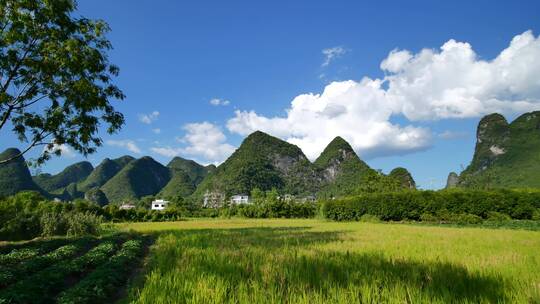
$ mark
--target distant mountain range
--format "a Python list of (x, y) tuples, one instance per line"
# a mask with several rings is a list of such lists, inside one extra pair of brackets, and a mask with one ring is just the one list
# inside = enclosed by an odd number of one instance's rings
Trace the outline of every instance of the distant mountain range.
[[(340, 137), (336, 137), (326, 148), (315, 162), (310, 162), (299, 147), (262, 132), (258, 131), (248, 136), (237, 150), (223, 163), (217, 167), (213, 165), (204, 166), (193, 161), (175, 156), (166, 167), (148, 156), (137, 159), (130, 156), (124, 156), (117, 159), (105, 159), (95, 168), (88, 162), (80, 162), (69, 166), (56, 175), (42, 174), (32, 177), (22, 156), (7, 165), (0, 166), (0, 195), (11, 195), (23, 190), (32, 190), (39, 191), (51, 197), (56, 197), (66, 200), (84, 197), (102, 204), (137, 199), (149, 195), (154, 195), (165, 198), (180, 197), (189, 197), (200, 200), (206, 192), (220, 193), (226, 196), (243, 193), (250, 193), (252, 189), (268, 190), (275, 188), (285, 194), (301, 196), (337, 197), (357, 193), (363, 182), (376, 176), (376, 182), (396, 184), (401, 188), (415, 188), (415, 184), (409, 172), (403, 168), (397, 168), (388, 176), (374, 170), (359, 158), (349, 144)], [(0, 159), (19, 151), (12, 148), (1, 153)]]
[(453, 172), (448, 176), (447, 188), (457, 187), (481, 189), (498, 188), (540, 188), (540, 110), (535, 112), (525, 113), (510, 123), (500, 114), (487, 115), (480, 120), (477, 130), (477, 140), (473, 158), (469, 166), (459, 175)]

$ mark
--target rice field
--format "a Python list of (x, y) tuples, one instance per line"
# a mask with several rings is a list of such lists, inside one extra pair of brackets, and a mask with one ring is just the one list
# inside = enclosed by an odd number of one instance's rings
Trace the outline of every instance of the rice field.
[(127, 298), (122, 302), (147, 303), (540, 303), (540, 232), (534, 231), (494, 229), (433, 227), (402, 224), (349, 222), (341, 223), (318, 220), (288, 220), (209, 219), (178, 222), (120, 224), (120, 228), (154, 234), (155, 239), (141, 277), (130, 286)]

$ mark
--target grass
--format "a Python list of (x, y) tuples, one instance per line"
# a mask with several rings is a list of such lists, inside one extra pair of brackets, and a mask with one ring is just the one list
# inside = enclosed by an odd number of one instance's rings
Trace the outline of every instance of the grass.
[(540, 303), (540, 232), (532, 231), (496, 229), (439, 227), (381, 223), (365, 223), (355, 222), (341, 223), (316, 220), (245, 220), (241, 219), (223, 220), (208, 220), (175, 222), (119, 224), (120, 228), (156, 234), (156, 241), (150, 250), (150, 256), (140, 282), (132, 286), (127, 301), (140, 303), (422, 303)]

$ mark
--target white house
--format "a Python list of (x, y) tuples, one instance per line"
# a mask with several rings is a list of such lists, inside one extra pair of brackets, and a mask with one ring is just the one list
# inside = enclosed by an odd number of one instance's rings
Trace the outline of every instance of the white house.
[(245, 204), (249, 204), (250, 203), (250, 199), (248, 195), (233, 195), (230, 200), (230, 203), (233, 205)]
[(162, 199), (160, 199), (152, 201), (151, 210), (164, 210), (167, 206), (169, 203), (170, 202)]

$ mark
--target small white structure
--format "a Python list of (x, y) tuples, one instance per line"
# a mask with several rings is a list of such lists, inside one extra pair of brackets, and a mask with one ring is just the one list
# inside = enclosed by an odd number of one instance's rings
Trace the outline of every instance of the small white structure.
[(123, 210), (127, 210), (134, 209), (137, 207), (133, 204), (129, 203), (124, 203), (118, 207), (120, 208), (118, 209)]
[(163, 210), (166, 208), (169, 203), (170, 202), (162, 199), (158, 199), (153, 201), (152, 200), (151, 209), (152, 210)]
[(233, 205), (245, 204), (249, 204), (250, 203), (250, 199), (248, 195), (233, 195), (230, 200), (230, 203)]

